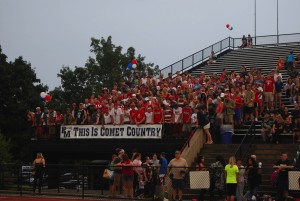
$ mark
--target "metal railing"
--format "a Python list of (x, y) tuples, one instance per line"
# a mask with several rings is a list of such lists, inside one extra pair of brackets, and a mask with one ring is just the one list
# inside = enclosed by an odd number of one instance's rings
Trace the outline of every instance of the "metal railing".
[[(241, 47), (242, 42), (242, 38), (236, 38), (228, 37), (224, 39), (197, 52), (182, 59), (160, 70), (160, 73), (164, 75), (164, 78), (166, 78), (170, 72), (173, 76), (178, 71), (182, 73), (198, 65), (208, 61), (210, 55), (213, 50), (216, 55), (218, 55), (228, 50), (233, 50)], [(295, 43), (300, 44), (300, 33), (293, 33), (291, 34), (270, 35), (262, 36), (256, 36), (253, 40), (253, 47), (264, 46), (276, 45), (280, 45), (290, 43)]]
[(243, 138), (235, 153), (235, 157), (241, 159), (244, 163), (246, 159), (249, 155), (250, 155), (252, 146), (253, 145), (253, 141), (255, 137), (255, 127), (256, 121), (252, 121), (250, 126), (246, 134)]

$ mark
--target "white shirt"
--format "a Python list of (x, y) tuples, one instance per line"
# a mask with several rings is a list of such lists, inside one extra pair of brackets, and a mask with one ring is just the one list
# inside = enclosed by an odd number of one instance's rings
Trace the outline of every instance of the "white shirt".
[(146, 119), (145, 123), (149, 123), (148, 124), (152, 123), (152, 116), (153, 118), (152, 114), (153, 116), (153, 112), (146, 112), (145, 115)]
[(179, 123), (183, 122), (182, 121), (182, 120), (181, 118), (180, 122), (179, 121), (179, 119), (182, 113), (182, 109), (183, 108), (179, 107), (176, 109), (174, 108), (173, 110), (175, 122), (178, 122)]
[(111, 115), (109, 112), (108, 114), (104, 114), (104, 124), (108, 124), (112, 123), (112, 120)]
[(129, 118), (130, 114), (130, 111), (133, 109), (130, 108), (124, 111), (124, 122), (130, 122), (130, 116)]
[(116, 124), (120, 124), (121, 122), (121, 115), (123, 115), (123, 112), (121, 108), (116, 108), (118, 109), (112, 108), (110, 112), (110, 113), (112, 116), (114, 120), (115, 125)]

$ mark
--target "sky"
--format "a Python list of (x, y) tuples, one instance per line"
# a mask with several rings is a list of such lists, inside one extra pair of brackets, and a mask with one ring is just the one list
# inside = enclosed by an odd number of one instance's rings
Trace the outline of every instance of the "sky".
[[(254, 0), (158, 0), (0, 0), (0, 43), (3, 53), (8, 56), (8, 61), (12, 61), (19, 56), (31, 63), (42, 83), (48, 85), (51, 90), (61, 85), (60, 79), (56, 76), (64, 65), (73, 69), (77, 66), (84, 66), (90, 54), (90, 37), (98, 38), (112, 36), (113, 43), (118, 46), (122, 46), (124, 52), (130, 47), (136, 48), (136, 53), (146, 57), (146, 62), (152, 62), (163, 68), (179, 60), (227, 37), (240, 37), (244, 34), (254, 35)], [(276, 0), (256, 0), (256, 35), (275, 35), (277, 31), (277, 5)], [(300, 5), (300, 0), (279, 0), (279, 34), (292, 33), (300, 33), (299, 9)], [(230, 24), (233, 28), (232, 32), (226, 29), (225, 24)]]

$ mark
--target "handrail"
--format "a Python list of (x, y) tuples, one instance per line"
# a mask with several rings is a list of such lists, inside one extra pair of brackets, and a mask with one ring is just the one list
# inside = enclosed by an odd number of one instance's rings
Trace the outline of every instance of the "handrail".
[[(212, 51), (217, 55), (224, 52), (228, 50), (233, 50), (240, 47), (241, 43), (241, 38), (237, 38), (227, 37), (207, 47), (176, 62), (166, 67), (161, 69), (160, 72), (164, 74), (164, 79), (170, 72), (173, 76), (178, 71), (182, 73), (190, 68), (203, 63), (207, 61)], [(300, 42), (300, 33), (289, 33), (291, 34), (269, 35), (259, 36), (253, 37), (254, 42), (253, 47), (261, 45), (275, 44), (279, 44), (283, 43), (284, 44), (294, 42)]]
[[(251, 148), (253, 139), (255, 136), (255, 125), (256, 121), (252, 121), (250, 126), (246, 134), (243, 138), (235, 153), (235, 157), (239, 158), (242, 160), (244, 159), (244, 156), (247, 151)], [(243, 154), (242, 151), (243, 145), (245, 145), (246, 139), (249, 135), (253, 137), (252, 138), (249, 142), (245, 152)], [(239, 157), (238, 156), (239, 154)]]
[(178, 70), (182, 72), (187, 69), (196, 65), (197, 64), (202, 63), (208, 60), (209, 56), (211, 55), (211, 51), (213, 51), (217, 55), (231, 48), (230, 43), (231, 37), (227, 37), (227, 38), (221, 40), (207, 47), (176, 62), (160, 70), (161, 74), (165, 71), (167, 71), (168, 72), (164, 74), (165, 77), (169, 73), (175, 74)]

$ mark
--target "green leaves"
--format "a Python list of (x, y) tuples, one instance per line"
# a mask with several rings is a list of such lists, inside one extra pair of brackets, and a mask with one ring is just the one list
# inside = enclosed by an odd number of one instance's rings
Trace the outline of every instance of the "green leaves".
[[(68, 67), (63, 67), (58, 75), (61, 79), (62, 88), (54, 90), (56, 94), (60, 94), (65, 97), (66, 103), (71, 104), (71, 102), (82, 102), (85, 98), (89, 98), (93, 94), (97, 95), (101, 93), (101, 89), (104, 87), (113, 88), (114, 83), (118, 83), (123, 80), (132, 75), (133, 71), (128, 68), (128, 64), (132, 62), (132, 58), (137, 60), (137, 68), (134, 70), (142, 73), (158, 75), (159, 71), (158, 65), (155, 68), (153, 63), (144, 63), (145, 57), (138, 54), (135, 59), (135, 49), (133, 47), (129, 47), (125, 53), (122, 53), (122, 47), (113, 44), (111, 35), (107, 39), (101, 38), (102, 39), (91, 38), (90, 51), (94, 55), (89, 57), (84, 67), (77, 67), (73, 70)], [(53, 95), (53, 101), (55, 101), (55, 95)], [(61, 92), (57, 91), (61, 90)]]
[(11, 141), (12, 140), (8, 139), (1, 134), (1, 131), (0, 133), (0, 163), (3, 164), (11, 162), (12, 156), (11, 152), (10, 152), (12, 145), (11, 146)]

